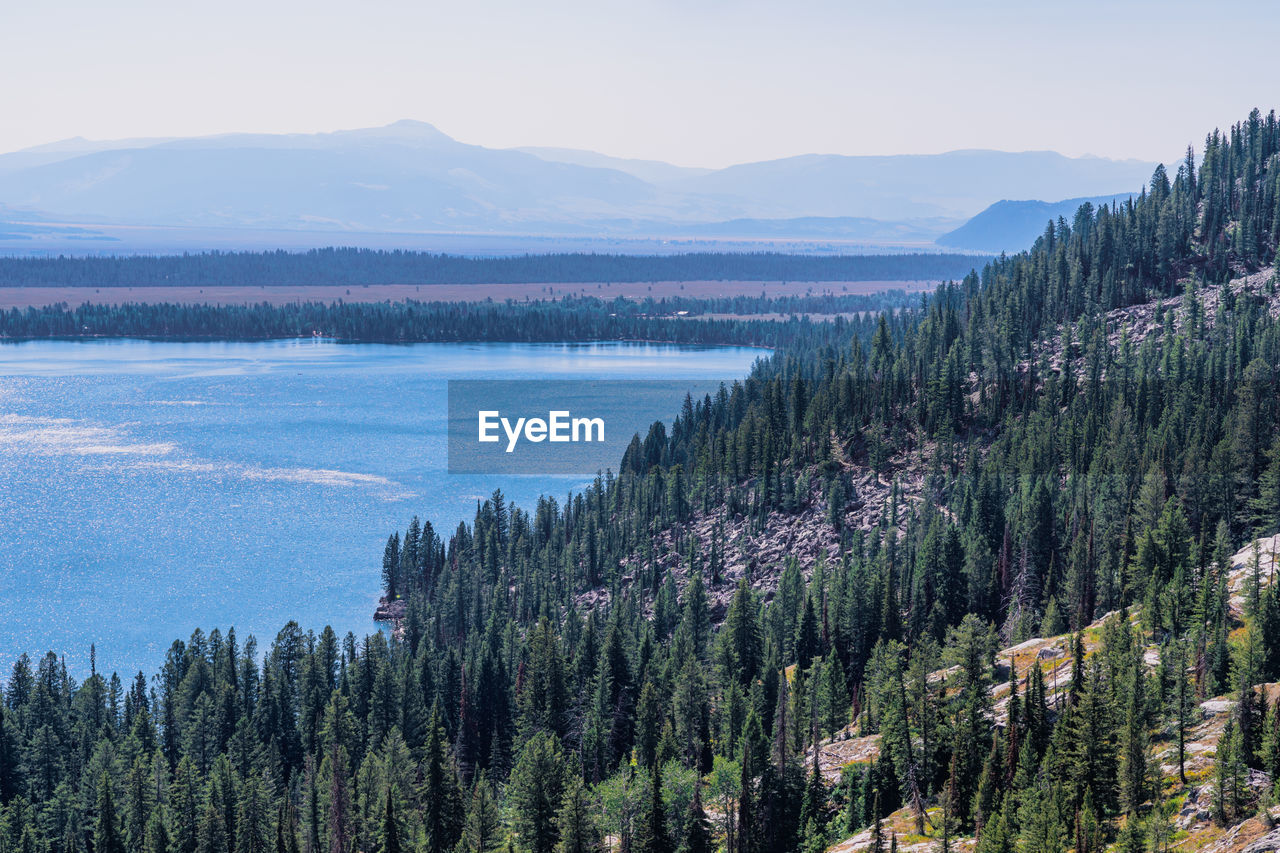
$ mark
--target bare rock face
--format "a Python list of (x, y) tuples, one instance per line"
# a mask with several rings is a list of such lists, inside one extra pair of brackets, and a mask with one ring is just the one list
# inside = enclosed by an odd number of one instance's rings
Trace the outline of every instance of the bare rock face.
[(1235, 707), (1235, 701), (1224, 697), (1221, 697), (1203, 701), (1200, 706), (1206, 718), (1211, 717), (1228, 712)]
[(1189, 789), (1184, 803), (1175, 820), (1175, 824), (1179, 830), (1188, 830), (1199, 824), (1207, 823), (1211, 818), (1209, 798), (1201, 795), (1205, 792), (1200, 788), (1193, 787)]
[(1241, 853), (1272, 853), (1275, 851), (1280, 851), (1280, 829), (1275, 829), (1244, 847)]
[(402, 599), (389, 600), (383, 596), (379, 601), (373, 617), (375, 621), (398, 623), (405, 617), (407, 609), (407, 602)]
[(1267, 586), (1273, 581), (1280, 566), (1280, 534), (1258, 539), (1245, 546), (1232, 556), (1228, 574), (1229, 604), (1233, 618), (1242, 618), (1250, 589), (1256, 583), (1258, 588)]

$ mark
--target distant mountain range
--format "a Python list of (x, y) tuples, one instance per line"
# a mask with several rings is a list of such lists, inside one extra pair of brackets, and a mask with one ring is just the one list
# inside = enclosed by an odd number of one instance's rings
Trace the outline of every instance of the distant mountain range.
[(317, 134), (242, 134), (186, 139), (142, 139), (99, 142), (76, 139), (0, 155), (0, 248), (102, 240), (128, 243), (137, 228), (163, 228), (174, 242), (215, 229), (304, 232), (352, 235), (352, 244), (372, 235), (538, 235), (576, 239), (587, 237), (818, 240), (886, 246), (928, 246), (941, 237), (950, 248), (1020, 248), (998, 233), (996, 213), (982, 229), (966, 231), (966, 220), (1003, 198), (1091, 197), (1144, 184), (1156, 164), (1039, 152), (957, 151), (935, 155), (871, 156), (807, 155), (709, 170), (558, 148), (493, 149), (458, 142), (427, 123), (404, 121), (380, 128)]
[(1137, 192), (1092, 197), (1076, 198), (1055, 202), (1002, 200), (990, 206), (960, 227), (937, 238), (935, 242), (940, 246), (970, 250), (996, 252), (1028, 248), (1044, 232), (1049, 221), (1063, 218), (1070, 222), (1080, 207), (1087, 202), (1095, 207), (1116, 203), (1123, 204)]

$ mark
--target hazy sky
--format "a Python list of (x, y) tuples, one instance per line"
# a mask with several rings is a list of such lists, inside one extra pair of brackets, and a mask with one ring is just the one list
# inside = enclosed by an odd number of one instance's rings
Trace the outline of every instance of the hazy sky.
[(459, 140), (491, 146), (556, 145), (707, 167), (802, 153), (924, 153), (974, 147), (1168, 159), (1212, 128), (1243, 118), (1251, 106), (1280, 107), (1280, 73), (1274, 58), (1280, 35), (1280, 3), (1237, 0), (1206, 2), (982, 2), (791, 0), (784, 2), (708, 0), (457, 0), (217, 0), (0, 0), (0, 152), (77, 135), (96, 138), (254, 131), (314, 131), (380, 125), (406, 117), (429, 121)]

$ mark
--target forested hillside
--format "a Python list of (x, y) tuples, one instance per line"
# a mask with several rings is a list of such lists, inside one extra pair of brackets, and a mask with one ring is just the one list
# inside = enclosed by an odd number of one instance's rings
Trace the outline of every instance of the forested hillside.
[(0, 286), (131, 286), (196, 287), (218, 285), (329, 285), (352, 286), (383, 284), (572, 283), (719, 280), (764, 281), (824, 281), (932, 280), (962, 276), (974, 262), (974, 256), (965, 254), (803, 255), (771, 252), (749, 253), (696, 252), (672, 255), (625, 255), (570, 253), (493, 257), (471, 257), (410, 251), (386, 251), (350, 248), (331, 248), (297, 252), (217, 252), (162, 256), (0, 257)]
[(1248, 544), (1280, 529), (1280, 303), (1273, 266), (1280, 229), (1280, 122), (1256, 112), (1169, 174), (1162, 167), (1135, 200), (1050, 223), (1034, 247), (942, 288), (919, 309), (837, 324), (811, 324), (737, 386), (686, 404), (670, 429), (658, 425), (634, 441), (617, 469), (569, 500), (516, 509), (495, 493), (468, 523), (446, 532), (417, 519), (389, 538), (381, 560), (384, 594), (404, 610), (393, 636), (341, 637), (288, 625), (264, 651), (216, 629), (174, 644), (159, 674), (71, 680), (55, 654), (14, 666), (0, 716), (0, 849), (25, 853), (400, 853), (404, 851), (803, 851), (977, 848), (981, 853), (1236, 848), (1259, 834), (1280, 777), (1280, 703), (1266, 684), (1280, 680), (1280, 603), (1272, 557)]

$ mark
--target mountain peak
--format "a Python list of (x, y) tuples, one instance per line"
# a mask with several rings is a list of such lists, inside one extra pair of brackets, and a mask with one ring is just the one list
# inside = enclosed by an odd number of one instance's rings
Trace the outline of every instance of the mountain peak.
[(440, 132), (435, 126), (427, 122), (415, 119), (405, 118), (391, 123), (385, 126), (386, 129), (412, 129), (429, 130), (435, 132)]
[(337, 135), (349, 136), (355, 135), (382, 138), (405, 139), (411, 139), (417, 141), (443, 141), (454, 142), (453, 138), (449, 136), (430, 123), (420, 120), (405, 118), (380, 127), (340, 131)]

